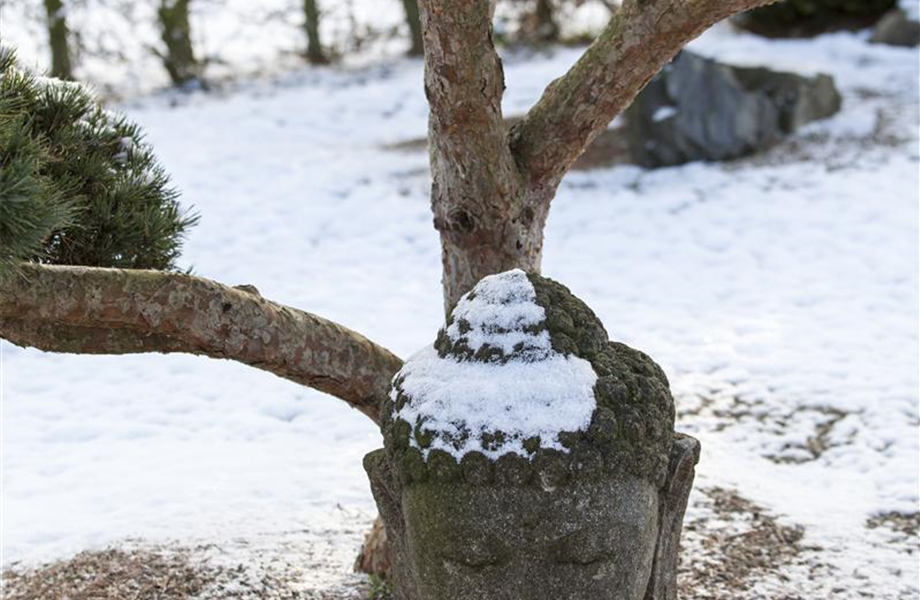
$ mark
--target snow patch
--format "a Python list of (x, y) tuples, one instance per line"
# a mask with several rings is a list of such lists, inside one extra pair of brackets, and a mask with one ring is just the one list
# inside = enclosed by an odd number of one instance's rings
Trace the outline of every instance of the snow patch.
[(131, 137), (122, 137), (119, 141), (119, 150), (113, 158), (117, 163), (126, 164), (130, 156), (136, 149), (136, 145)]
[[(523, 445), (525, 440), (539, 436), (541, 447), (567, 452), (558, 439), (560, 433), (586, 430), (596, 405), (593, 391), (597, 376), (589, 362), (575, 356), (565, 356), (551, 349), (548, 331), (530, 332), (526, 328), (542, 325), (546, 312), (537, 304), (534, 288), (522, 270), (514, 270), (482, 279), (472, 292), (461, 299), (454, 311), (454, 322), (446, 329), (451, 341), (465, 340), (473, 351), (485, 345), (502, 348), (508, 360), (503, 363), (489, 363), (472, 360), (459, 360), (452, 356), (440, 357), (433, 346), (423, 349), (408, 360), (396, 378), (408, 401), (394, 416), (434, 435), (431, 446), (422, 450), (426, 459), (431, 449), (441, 449), (460, 459), (469, 452), (478, 451), (492, 459), (511, 453), (529, 456)], [(504, 434), (503, 438), (486, 444), (482, 439), (498, 432)], [(418, 448), (418, 441), (410, 435), (410, 445)], [(471, 328), (461, 332), (460, 320)], [(390, 397), (395, 403), (398, 393), (394, 388)]]
[(657, 123), (663, 121), (672, 117), (676, 115), (678, 111), (676, 107), (672, 106), (662, 106), (657, 109), (652, 116), (652, 120)]
[[(453, 321), (445, 330), (452, 342), (457, 342), (464, 339), (471, 350), (476, 351), (485, 345), (501, 348), (505, 354), (510, 354), (517, 344), (524, 344), (525, 353), (534, 359), (547, 355), (551, 350), (548, 332), (544, 330), (538, 334), (529, 333), (525, 329), (540, 325), (545, 319), (545, 310), (537, 304), (534, 288), (522, 270), (517, 269), (487, 277), (475, 286), (472, 294), (467, 294), (462, 297), (453, 311)], [(470, 327), (468, 331), (461, 331), (461, 322)]]
[[(512, 452), (527, 457), (523, 441), (539, 435), (542, 447), (567, 451), (558, 441), (559, 432), (586, 430), (596, 405), (593, 393), (596, 375), (589, 362), (573, 356), (566, 357), (557, 353), (545, 360), (536, 362), (510, 361), (504, 364), (492, 364), (438, 357), (434, 347), (428, 347), (410, 358), (401, 372), (403, 392), (411, 399), (395, 416), (411, 424), (422, 423), (422, 428), (436, 434), (431, 446), (422, 451), (426, 458), (431, 449), (445, 450), (459, 460), (469, 452), (478, 451), (493, 459)], [(485, 447), (480, 436), (499, 431), (505, 434), (505, 442)], [(471, 433), (458, 445), (448, 441), (462, 438), (465, 430)], [(410, 440), (412, 447), (419, 447), (413, 436)]]
[(85, 90), (86, 86), (79, 82), (41, 75), (36, 74), (29, 70), (27, 70), (34, 80), (39, 88), (43, 90)]

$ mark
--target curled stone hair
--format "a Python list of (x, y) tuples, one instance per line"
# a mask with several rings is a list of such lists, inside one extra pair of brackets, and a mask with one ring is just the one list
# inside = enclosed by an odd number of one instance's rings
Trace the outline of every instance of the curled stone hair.
[[(483, 485), (540, 486), (547, 490), (581, 478), (600, 478), (619, 473), (630, 474), (663, 485), (674, 428), (674, 405), (665, 373), (650, 357), (621, 343), (608, 341), (608, 335), (595, 313), (564, 286), (540, 275), (525, 275), (531, 286), (530, 301), (538, 306), (535, 318), (508, 329), (491, 327), (487, 333), (518, 341), (512, 345), (491, 343), (489, 335), (481, 336), (482, 323), (470, 322), (463, 308), (476, 299), (480, 286), (467, 294), (455, 308), (433, 346), (438, 358), (459, 363), (481, 363), (503, 368), (514, 362), (539, 362), (549, 354), (586, 360), (597, 377), (593, 387), (593, 411), (584, 426), (572, 431), (558, 431), (552, 441), (535, 436), (519, 440), (515, 452), (493, 452), (510, 440), (508, 431), (471, 431), (456, 423), (456, 430), (449, 434), (430, 427), (425, 417), (416, 415), (411, 423), (403, 416), (415, 400), (405, 389), (407, 367), (395, 377), (391, 395), (382, 412), (385, 449), (403, 484), (429, 482)], [(475, 437), (475, 450), (469, 450), (470, 437)], [(523, 272), (511, 271), (522, 280)], [(456, 451), (463, 445), (467, 451)]]

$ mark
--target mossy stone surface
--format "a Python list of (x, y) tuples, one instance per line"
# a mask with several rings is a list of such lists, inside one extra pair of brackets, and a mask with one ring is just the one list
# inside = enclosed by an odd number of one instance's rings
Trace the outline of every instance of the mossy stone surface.
[[(565, 598), (569, 600), (640, 600), (649, 576), (658, 525), (658, 492), (648, 481), (629, 476), (590, 481), (582, 480), (568, 489), (549, 493), (536, 487), (486, 487), (463, 484), (448, 487), (429, 483), (408, 487), (403, 498), (411, 561), (419, 567), (418, 577), (420, 597), (430, 600)], [(630, 552), (624, 552), (620, 540), (630, 540)]]
[[(545, 310), (545, 319), (531, 333), (547, 331), (553, 350), (565, 356), (573, 355), (588, 361), (598, 376), (594, 391), (597, 406), (587, 431), (561, 432), (558, 440), (568, 451), (559, 453), (542, 448), (539, 438), (524, 440), (525, 461), (514, 461), (517, 469), (528, 473), (509, 473), (509, 467), (471, 473), (468, 480), (466, 470), (447, 465), (442, 453), (431, 453), (423, 466), (397, 457), (413, 449), (426, 449), (432, 444), (432, 433), (421, 423), (409, 424), (393, 415), (409, 400), (403, 392), (399, 376), (394, 383), (395, 401), (386, 402), (383, 412), (383, 429), (387, 447), (397, 464), (412, 464), (413, 472), (402, 474), (405, 481), (428, 480), (432, 469), (437, 468), (436, 480), (486, 484), (543, 486), (547, 480), (553, 485), (565, 485), (570, 478), (593, 477), (599, 472), (614, 473), (619, 471), (648, 479), (659, 485), (663, 480), (674, 423), (674, 407), (665, 373), (649, 356), (622, 343), (607, 341), (608, 334), (596, 314), (562, 284), (538, 275), (528, 274), (536, 294), (536, 303)], [(514, 353), (507, 355), (501, 349), (484, 345), (474, 353), (462, 338), (452, 341), (442, 328), (434, 345), (441, 357), (501, 364), (515, 358)], [(501, 444), (503, 432), (487, 433), (481, 441), (485, 448)], [(458, 444), (469, 434), (459, 424)], [(485, 456), (474, 452), (476, 461), (487, 460)], [(460, 331), (470, 330), (462, 321), (458, 324)], [(438, 457), (432, 466), (432, 456)]]
[[(382, 411), (385, 449), (367, 455), (365, 463), (374, 496), (386, 524), (392, 554), (391, 583), (397, 600), (544, 600), (551, 597), (569, 600), (674, 600), (680, 526), (699, 454), (697, 441), (674, 434), (674, 406), (665, 374), (648, 356), (621, 343), (611, 342), (597, 316), (560, 283), (528, 274), (546, 318), (531, 333), (548, 332), (553, 351), (589, 361), (598, 378), (593, 390), (596, 406), (587, 428), (557, 434), (558, 448), (548, 448), (538, 439), (524, 439), (521, 446), (525, 455), (505, 452), (494, 459), (481, 452), (465, 452), (459, 458), (435, 445), (423, 422), (407, 423), (395, 414), (409, 400), (402, 389), (402, 377), (395, 377), (393, 395)], [(452, 339), (442, 330), (435, 344), (441, 358), (502, 364), (534, 349), (471, 348), (460, 339)], [(483, 448), (502, 443), (500, 431), (484, 435)]]

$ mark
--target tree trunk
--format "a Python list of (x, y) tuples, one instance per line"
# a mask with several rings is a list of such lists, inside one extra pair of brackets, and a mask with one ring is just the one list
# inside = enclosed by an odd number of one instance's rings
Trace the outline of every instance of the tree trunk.
[(307, 36), (307, 51), (306, 55), (308, 60), (311, 64), (324, 64), (328, 63), (328, 59), (325, 54), (322, 47), (319, 30), (320, 12), (316, 0), (304, 0), (305, 31)]
[(69, 31), (66, 22), (66, 16), (62, 0), (45, 0), (45, 7), (47, 15), (47, 25), (52, 59), (51, 76), (63, 79), (72, 79), (72, 66), (68, 41)]
[(411, 56), (423, 56), (423, 42), (421, 24), (418, 0), (403, 0), (407, 23), (410, 31), (411, 41), (411, 45), (407, 55)]
[(191, 38), (191, 29), (189, 17), (189, 5), (191, 0), (161, 0), (158, 12), (161, 28), (161, 38), (165, 46), (165, 53), (160, 55), (173, 83), (178, 86), (182, 86), (200, 77), (200, 65), (195, 56)]
[(536, 0), (533, 13), (525, 16), (521, 28), (520, 41), (532, 44), (544, 44), (556, 42), (559, 37), (559, 28), (555, 18), (555, 11), (553, 0)]
[(431, 109), (429, 132), (432, 185), (431, 199), (435, 227), (441, 236), (444, 298), (446, 312), (483, 276), (517, 267), (538, 273), (540, 268), (544, 225), (548, 211), (548, 199), (543, 189), (535, 193), (527, 184), (511, 152), (501, 109), (504, 80), (501, 61), (494, 49), (492, 37), (492, 3), (487, 0), (471, 2), (450, 1), (436, 6), (429, 0), (422, 3), (422, 22), (425, 39), (425, 86)]
[[(498, 180), (491, 194), (483, 196), (485, 202), (475, 205), (462, 196), (452, 193), (450, 188), (437, 185), (439, 180), (444, 181), (450, 178), (451, 172), (441, 169), (433, 172), (434, 186), (432, 202), (435, 213), (435, 227), (439, 230), (441, 239), (445, 311), (449, 312), (463, 294), (470, 290), (482, 277), (520, 267), (527, 272), (540, 273), (541, 266), (544, 225), (548, 214), (548, 205), (533, 202), (531, 195), (521, 189), (512, 193), (513, 185), (503, 187)], [(501, 202), (491, 203), (494, 198), (501, 198)], [(512, 184), (514, 180), (505, 180), (504, 183)]]
[(552, 0), (537, 0), (535, 14), (537, 39), (541, 42), (554, 42), (558, 40), (559, 34), (559, 27), (555, 20), (554, 8)]

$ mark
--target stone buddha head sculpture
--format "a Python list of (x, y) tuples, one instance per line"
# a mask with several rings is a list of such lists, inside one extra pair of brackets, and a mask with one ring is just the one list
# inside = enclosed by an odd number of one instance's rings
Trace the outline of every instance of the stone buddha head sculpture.
[(516, 270), (486, 277), (457, 304), (434, 344), (412, 357), (394, 379), (392, 392), (383, 412), (384, 448), (364, 458), (374, 494), (387, 528), (392, 558), (391, 575), (396, 596), (402, 600), (521, 600), (555, 598), (571, 600), (643, 600), (673, 598), (677, 543), (699, 449), (695, 440), (674, 434), (674, 403), (664, 373), (647, 355), (609, 339), (596, 315), (563, 286), (551, 280)]

